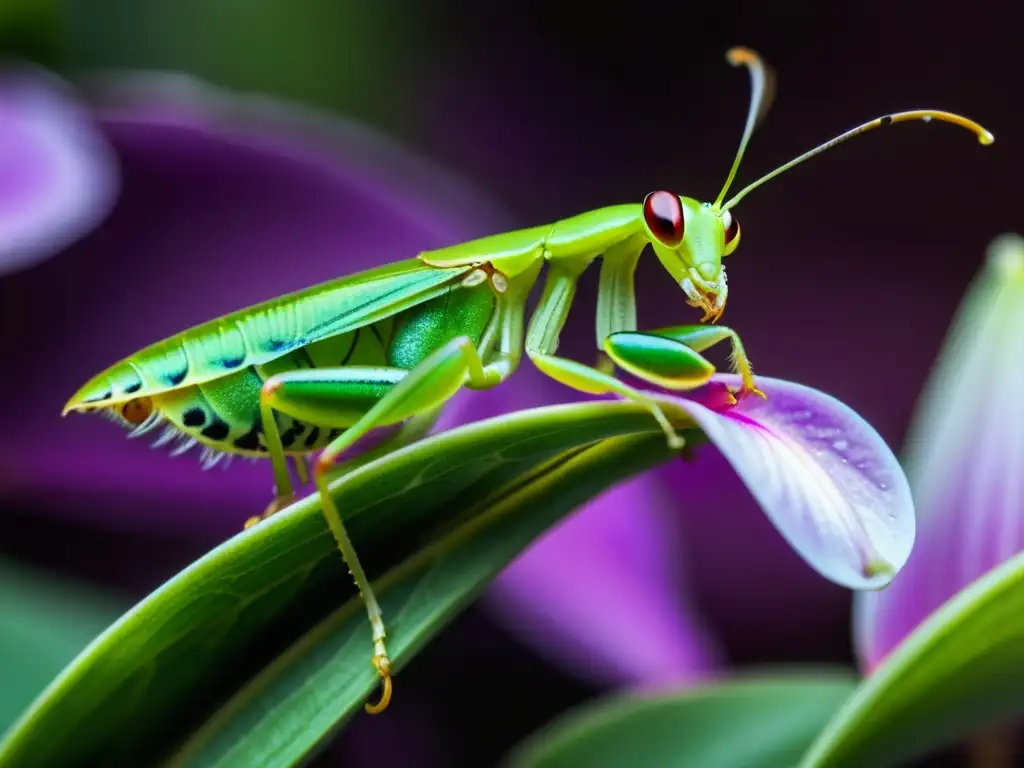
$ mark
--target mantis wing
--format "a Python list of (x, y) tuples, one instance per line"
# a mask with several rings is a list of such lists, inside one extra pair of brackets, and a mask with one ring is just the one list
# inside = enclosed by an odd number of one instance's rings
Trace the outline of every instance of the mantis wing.
[(442, 268), (428, 266), (416, 257), (322, 283), (211, 320), (153, 344), (116, 363), (87, 382), (66, 404), (65, 413), (83, 406), (96, 407), (210, 381), (245, 366), (263, 365), (302, 346), (365, 326), (433, 298), (447, 290), (451, 282), (473, 269), (469, 266)]

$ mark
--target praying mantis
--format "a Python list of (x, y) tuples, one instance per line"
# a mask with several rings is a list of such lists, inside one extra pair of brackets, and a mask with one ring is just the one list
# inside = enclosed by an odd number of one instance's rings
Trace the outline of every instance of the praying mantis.
[[(992, 134), (969, 118), (935, 109), (886, 114), (846, 132), (780, 166), (725, 201), (749, 141), (772, 101), (772, 74), (755, 51), (738, 46), (727, 51), (728, 63), (749, 70), (751, 91), (745, 127), (731, 169), (713, 204), (664, 190), (652, 191), (642, 202), (610, 206), (547, 224), (473, 240), (316, 285), (206, 322), (144, 348), (94, 376), (69, 399), (62, 413), (98, 411), (139, 436), (163, 424), (188, 447), (200, 443), (205, 467), (231, 454), (270, 458), (276, 496), (264, 512), (246, 521), (246, 529), (295, 501), (288, 465), (290, 457), (302, 482), (309, 481), (304, 457), (318, 452), (312, 471), (324, 516), (363, 599), (371, 627), (372, 665), (382, 682), (379, 702), (364, 706), (370, 714), (384, 711), (392, 697), (392, 669), (381, 608), (328, 489), (328, 476), (345, 465), (340, 456), (368, 433), (385, 426), (396, 430), (369, 455), (384, 455), (429, 433), (447, 402), (462, 388), (485, 390), (498, 386), (516, 372), (524, 353), (540, 371), (558, 382), (588, 394), (614, 394), (647, 407), (674, 449), (683, 444), (656, 401), (616, 378), (615, 367), (653, 385), (681, 392), (705, 384), (716, 370), (700, 353), (721, 341), (731, 342), (733, 368), (743, 383), (733, 397), (761, 396), (740, 338), (732, 329), (717, 324), (729, 295), (723, 258), (735, 253), (741, 238), (735, 207), (752, 190), (803, 161), (874, 128), (911, 120), (950, 122), (972, 131), (983, 145), (994, 142)], [(704, 311), (700, 323), (638, 332), (633, 276), (642, 252), (649, 246), (691, 305)], [(581, 274), (601, 258), (596, 326), (599, 361), (594, 368), (555, 354)], [(526, 300), (547, 265), (543, 292), (524, 333)]]

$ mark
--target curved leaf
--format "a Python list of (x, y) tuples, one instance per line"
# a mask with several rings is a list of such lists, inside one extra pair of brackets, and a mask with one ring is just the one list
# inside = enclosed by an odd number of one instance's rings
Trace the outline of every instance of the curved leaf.
[[(480, 506), (487, 511), (472, 519), (435, 546), (422, 551), (380, 581), (382, 611), (389, 618), (391, 654), (399, 669), (516, 555), (566, 511), (615, 481), (668, 456), (664, 438), (660, 434), (610, 438), (600, 445), (560, 455), (534, 473), (526, 484), (510, 486), (510, 493), (492, 497)], [(360, 603), (352, 601), (307, 635), (229, 702), (169, 763), (175, 766), (208, 766), (295, 765), (359, 710), (378, 683), (368, 664), (365, 611)]]
[(949, 746), (978, 731), (1006, 723), (1024, 715), (1020, 670), (1024, 667), (1024, 552), (959, 593), (916, 629), (861, 686), (816, 741), (800, 765), (805, 768), (871, 765), (875, 768), (898, 765), (910, 758)]
[(842, 671), (816, 675), (806, 672), (799, 675), (738, 679), (648, 698), (619, 694), (565, 715), (519, 745), (509, 758), (511, 768), (555, 768), (559, 766), (660, 766), (673, 765), (706, 768), (788, 768), (796, 763), (826, 722), (856, 687), (856, 678)]
[[(0, 766), (149, 764), (201, 724), (216, 706), (339, 604), (349, 604), (271, 668), (269, 676), (297, 661), (316, 671), (328, 660), (316, 652), (342, 657), (334, 698), (318, 720), (308, 723), (294, 754), (308, 750), (350, 712), (358, 710), (377, 684), (370, 666), (370, 630), (349, 578), (313, 495), (220, 546), (164, 584), (95, 640), (48, 688), (0, 743)], [(617, 481), (670, 458), (664, 437), (645, 409), (625, 402), (597, 402), (518, 413), (443, 433), (357, 469), (334, 484), (333, 492), (371, 577), (415, 553), (381, 580), (391, 648), (399, 669), (425, 640), (446, 624), (491, 575), (553, 521)], [(273, 731), (247, 733), (244, 710), (237, 722), (229, 711), (230, 731), (216, 740), (273, 737)], [(291, 703), (307, 719), (319, 692), (304, 690)], [(289, 758), (273, 764), (261, 757), (259, 765), (290, 765)], [(484, 523), (501, 519), (497, 535)], [(335, 646), (315, 642), (325, 632)], [(601, 459), (588, 470), (589, 451)], [(633, 436), (602, 447), (598, 441)], [(274, 689), (269, 701), (285, 699)]]

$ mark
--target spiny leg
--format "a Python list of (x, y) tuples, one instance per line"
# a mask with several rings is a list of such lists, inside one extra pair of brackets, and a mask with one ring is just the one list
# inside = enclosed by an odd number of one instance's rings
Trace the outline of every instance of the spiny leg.
[(307, 462), (307, 455), (302, 455), (292, 457), (295, 470), (299, 482), (304, 485), (309, 482), (310, 477), (309, 472), (309, 466)]
[[(282, 487), (275, 482), (274, 491), (274, 499), (261, 514), (247, 519), (244, 526), (246, 530), (284, 509), (295, 501), (295, 495), (291, 485), (287, 486), (290, 490), (283, 494), (278, 490)], [(288, 458), (291, 461), (300, 484), (304, 485), (309, 482), (309, 469), (306, 456), (286, 456), (284, 461), (287, 472)]]
[(244, 529), (248, 529), (295, 502), (294, 489), (288, 468), (288, 458), (285, 453), (276, 422), (270, 409), (264, 406), (261, 394), (261, 417), (268, 448), (274, 479), (274, 498), (262, 514), (251, 517), (244, 523)]
[[(622, 332), (609, 335), (604, 342), (604, 350), (617, 366), (638, 377), (669, 389), (690, 389), (705, 383), (714, 371), (713, 367), (698, 353), (720, 342), (729, 339), (732, 349), (730, 361), (734, 371), (742, 376), (743, 384), (736, 398), (740, 399), (751, 394), (766, 397), (756, 386), (751, 365), (738, 334), (727, 326), (684, 325), (643, 332)], [(678, 345), (684, 345), (686, 349), (680, 349)]]
[[(372, 404), (354, 423), (324, 449), (314, 467), (314, 480), (320, 494), (322, 511), (365, 604), (371, 626), (374, 651), (372, 662), (382, 681), (383, 689), (380, 703), (364, 707), (371, 714), (382, 712), (388, 705), (392, 694), (391, 664), (386, 647), (386, 630), (379, 604), (329, 491), (328, 476), (341, 454), (375, 428), (400, 422), (418, 414), (436, 411), (466, 384), (481, 389), (493, 387), (502, 381), (502, 373), (494, 366), (484, 366), (471, 339), (459, 336), (434, 352), (409, 372), (393, 369), (344, 368), (303, 370), (276, 375), (266, 381), (261, 392), (261, 405), (265, 423), (273, 424), (271, 410), (279, 410), (312, 423), (338, 423), (340, 414), (351, 411), (355, 406)], [(271, 451), (280, 450), (280, 436), (267, 430)]]

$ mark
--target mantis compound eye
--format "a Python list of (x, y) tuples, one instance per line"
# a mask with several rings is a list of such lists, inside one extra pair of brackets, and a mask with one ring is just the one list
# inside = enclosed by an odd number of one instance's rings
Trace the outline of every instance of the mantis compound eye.
[(675, 248), (682, 242), (684, 234), (684, 219), (682, 206), (678, 197), (669, 191), (656, 191), (647, 195), (643, 204), (643, 211), (645, 223), (655, 237), (665, 246), (669, 248)]
[(730, 211), (726, 210), (722, 214), (721, 218), (724, 230), (724, 255), (728, 255), (732, 253), (738, 245), (740, 237), (740, 227), (737, 219)]
[(152, 400), (148, 397), (142, 397), (130, 400), (123, 405), (121, 409), (121, 416), (130, 424), (136, 425), (142, 423), (152, 414), (153, 410)]

